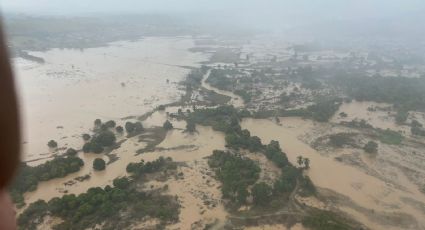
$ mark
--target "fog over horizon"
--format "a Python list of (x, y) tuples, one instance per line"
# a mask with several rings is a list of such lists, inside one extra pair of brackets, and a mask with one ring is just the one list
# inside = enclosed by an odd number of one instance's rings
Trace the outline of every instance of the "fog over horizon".
[(209, 20), (221, 23), (232, 23), (255, 28), (267, 28), (276, 29), (289, 28), (302, 25), (309, 25), (324, 22), (348, 22), (371, 21), (378, 22), (383, 20), (395, 23), (410, 18), (422, 18), (425, 7), (425, 2), (418, 0), (403, 1), (399, 0), (378, 0), (374, 1), (358, 0), (339, 1), (335, 0), (315, 1), (303, 0), (299, 1), (277, 0), (264, 1), (254, 0), (243, 1), (239, 0), (231, 1), (184, 0), (180, 1), (170, 0), (147, 1), (127, 0), (122, 1), (108, 0), (95, 0), (91, 1), (79, 0), (72, 1), (66, 0), (59, 1), (49, 0), (32, 1), (28, 0), (2, 0), (0, 4), (2, 12), (6, 14), (16, 14), (62, 16), (86, 16), (116, 14), (147, 14), (176, 15), (200, 20)]

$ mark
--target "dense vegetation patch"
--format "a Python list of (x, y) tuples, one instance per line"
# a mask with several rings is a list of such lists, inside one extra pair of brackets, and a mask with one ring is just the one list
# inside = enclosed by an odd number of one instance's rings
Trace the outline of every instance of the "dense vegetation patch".
[(329, 142), (332, 146), (340, 148), (344, 146), (353, 146), (355, 141), (351, 138), (356, 134), (350, 133), (338, 133), (334, 134), (331, 134), (329, 137)]
[(424, 129), (422, 124), (416, 120), (413, 120), (411, 123), (411, 131), (412, 135), (421, 136), (425, 136), (425, 129)]
[(340, 98), (332, 99), (327, 98), (325, 99), (319, 99), (315, 104), (311, 105), (306, 108), (297, 109), (279, 110), (260, 110), (254, 113), (253, 117), (260, 118), (264, 118), (280, 116), (283, 117), (301, 117), (307, 119), (311, 119), (320, 122), (327, 122), (338, 110), (342, 102)]
[(93, 152), (94, 153), (102, 153), (105, 148), (110, 148), (115, 146), (116, 142), (116, 137), (113, 131), (114, 130), (118, 132), (122, 132), (122, 128), (116, 127), (115, 121), (111, 120), (104, 123), (99, 119), (94, 120), (94, 133), (91, 137), (89, 134), (83, 134), (83, 138), (86, 142), (82, 148), (85, 153)]
[(46, 181), (55, 178), (60, 178), (64, 177), (69, 174), (79, 171), (84, 164), (83, 160), (77, 157), (73, 156), (69, 156), (67, 157), (58, 157), (37, 166), (30, 166), (25, 163), (21, 163), (18, 175), (16, 177), (10, 188), (10, 191), (12, 199), (17, 205), (18, 207), (22, 207), (25, 204), (23, 196), (24, 192), (32, 191), (36, 190), (37, 186), (40, 181)]
[(235, 69), (212, 69), (210, 74), (207, 80), (207, 84), (208, 83), (214, 87), (223, 90), (229, 91), (233, 91), (233, 89), (236, 83), (236, 80), (230, 76), (234, 75), (239, 73), (239, 71)]
[(244, 204), (248, 195), (249, 194), (247, 190), (249, 185), (253, 185), (257, 181), (259, 177), (260, 169), (258, 165), (254, 162), (248, 158), (222, 151), (214, 150), (213, 154), (210, 157), (208, 163), (210, 167), (216, 169), (216, 173), (217, 177), (223, 184), (221, 190), (222, 190), (223, 198), (229, 199), (233, 202), (237, 203)]
[[(88, 189), (86, 193), (81, 194), (77, 196), (73, 194), (65, 195), (60, 198), (54, 198), (47, 202), (40, 200), (32, 204), (19, 216), (18, 221), (19, 226), (24, 229), (36, 229), (42, 218), (48, 215), (61, 218), (64, 222), (58, 225), (54, 226), (54, 229), (79, 229), (94, 228), (97, 224), (102, 224), (102, 229), (119, 229), (127, 228), (137, 220), (141, 221), (144, 217), (157, 218), (161, 220), (161, 224), (165, 224), (178, 221), (179, 209), (179, 205), (173, 196), (165, 196), (155, 192), (148, 193), (137, 190), (135, 180), (131, 180), (126, 177), (115, 178), (112, 186), (107, 186), (104, 188), (97, 187)], [(141, 166), (137, 165), (133, 165), (132, 173), (151, 172), (165, 169), (163, 165), (169, 164), (173, 160), (161, 158), (153, 162), (149, 162)]]
[[(225, 133), (226, 146), (235, 151), (234, 153), (217, 150), (214, 151), (208, 162), (210, 167), (214, 169), (217, 177), (223, 184), (222, 189), (223, 197), (230, 201), (229, 207), (234, 210), (247, 202), (247, 197), (252, 196), (255, 207), (267, 207), (267, 204), (273, 202), (272, 208), (278, 208), (285, 204), (289, 196), (299, 183), (300, 190), (305, 196), (314, 195), (316, 192), (314, 185), (308, 177), (304, 177), (301, 172), (309, 167), (297, 168), (291, 164), (277, 141), (272, 141), (267, 145), (262, 144), (260, 138), (255, 136), (251, 136), (249, 130), (242, 130), (239, 123), (241, 117), (247, 116), (247, 113), (237, 111), (232, 107), (223, 106), (213, 109), (208, 109), (196, 110), (190, 114), (192, 120), (205, 125), (211, 125), (214, 129)], [(257, 183), (259, 175), (260, 168), (251, 160), (238, 154), (238, 149), (245, 149), (258, 154), (263, 154), (278, 167), (282, 170), (281, 176), (271, 185), (261, 182)]]
[(369, 101), (384, 102), (393, 104), (398, 108), (402, 110), (423, 110), (425, 107), (425, 78), (390, 77), (348, 77), (340, 76), (333, 79), (333, 82), (342, 87), (348, 95), (359, 101)]
[(335, 113), (339, 108), (341, 104), (342, 100), (340, 99), (321, 99), (313, 105), (311, 105), (304, 109), (288, 110), (281, 111), (281, 116), (299, 116), (305, 118), (312, 119), (321, 122), (327, 122)]
[(378, 129), (379, 134), (379, 140), (383, 143), (393, 145), (400, 145), (404, 138), (403, 135), (396, 131), (395, 131), (388, 129), (384, 130), (380, 129)]
[(359, 229), (353, 226), (347, 219), (343, 218), (332, 212), (321, 210), (314, 210), (307, 216), (303, 218), (302, 222), (303, 226), (313, 230), (350, 230)]
[(137, 163), (129, 163), (126, 168), (127, 173), (131, 173), (134, 178), (139, 178), (143, 176), (147, 173), (152, 173), (167, 170), (175, 170), (177, 167), (177, 163), (175, 162), (170, 158), (159, 157), (159, 158), (153, 161), (147, 162), (146, 163), (142, 160), (141, 162)]

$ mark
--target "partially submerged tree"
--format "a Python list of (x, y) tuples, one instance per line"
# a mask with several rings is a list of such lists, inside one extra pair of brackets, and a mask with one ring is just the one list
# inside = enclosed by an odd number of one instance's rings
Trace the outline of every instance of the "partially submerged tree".
[(114, 128), (116, 125), (115, 121), (111, 120), (110, 120), (106, 122), (105, 125), (107, 128)]
[(86, 141), (90, 140), (91, 136), (90, 135), (85, 133), (85, 134), (82, 135), (83, 140)]
[(303, 162), (304, 164), (304, 169), (309, 169), (310, 167), (310, 162), (309, 158), (304, 158)]
[(78, 153), (77, 152), (76, 150), (72, 148), (68, 148), (66, 152), (66, 155), (70, 156), (74, 156)]
[(99, 127), (102, 123), (100, 119), (96, 119), (94, 122), (95, 127)]
[(48, 147), (52, 148), (56, 148), (58, 145), (56, 141), (52, 140), (50, 140), (47, 145), (48, 145)]
[(187, 120), (186, 128), (186, 132), (187, 131), (191, 133), (195, 132), (196, 130), (196, 126), (195, 122), (194, 122), (191, 120)]
[(129, 135), (133, 134), (137, 134), (143, 131), (144, 129), (142, 123), (138, 121), (139, 122), (126, 122), (125, 127), (126, 130)]
[(114, 144), (115, 144), (116, 139), (115, 135), (112, 131), (106, 130), (108, 131), (103, 131), (98, 134), (93, 138), (92, 142), (96, 143), (103, 147), (108, 147), (113, 145)]
[(172, 123), (168, 120), (166, 120), (163, 125), (163, 128), (167, 130), (169, 130), (173, 129), (173, 127)]
[(106, 168), (106, 164), (104, 160), (101, 158), (96, 158), (93, 162), (93, 168), (97, 171), (101, 171), (105, 169)]
[(297, 162), (299, 165), (300, 166), (304, 165), (303, 164), (303, 158), (300, 154), (298, 157), (297, 155)]

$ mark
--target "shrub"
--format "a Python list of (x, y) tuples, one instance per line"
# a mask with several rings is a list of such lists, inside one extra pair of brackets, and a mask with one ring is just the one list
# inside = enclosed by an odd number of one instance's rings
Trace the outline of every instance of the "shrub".
[(169, 130), (173, 129), (173, 127), (172, 123), (168, 120), (166, 120), (163, 125), (163, 128), (167, 130)]
[(195, 132), (196, 130), (196, 125), (193, 121), (188, 119), (187, 122), (186, 127), (186, 131), (190, 132), (191, 133)]

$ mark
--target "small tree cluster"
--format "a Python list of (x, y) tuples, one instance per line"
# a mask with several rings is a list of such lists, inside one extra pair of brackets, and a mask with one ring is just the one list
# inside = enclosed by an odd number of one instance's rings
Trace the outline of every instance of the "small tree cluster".
[(125, 123), (125, 130), (127, 131), (128, 135), (136, 135), (144, 131), (144, 130), (143, 126), (141, 122), (131, 122), (129, 121)]
[(97, 133), (92, 137), (90, 142), (85, 143), (83, 146), (83, 151), (86, 153), (90, 152), (97, 153), (102, 153), (105, 147), (110, 147), (114, 145), (116, 141), (116, 139), (115, 134), (111, 131), (107, 130), (105, 131), (101, 131)]
[(301, 156), (298, 156), (297, 158), (297, 162), (299, 166), (305, 169), (309, 169), (310, 165), (310, 161), (309, 158), (305, 158)]

